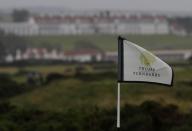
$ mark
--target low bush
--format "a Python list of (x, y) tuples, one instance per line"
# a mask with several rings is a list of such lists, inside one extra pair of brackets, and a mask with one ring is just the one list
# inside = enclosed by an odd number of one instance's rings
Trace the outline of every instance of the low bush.
[[(0, 131), (8, 131), (12, 130), (17, 131), (62, 131), (116, 131), (116, 108), (110, 109), (103, 109), (96, 107), (87, 107), (85, 111), (85, 109), (70, 109), (64, 112), (57, 112), (43, 111), (36, 109), (22, 109), (9, 105), (9, 103), (0, 103)], [(162, 105), (158, 103), (151, 101), (147, 101), (139, 106), (131, 105), (126, 105), (121, 108), (121, 131), (192, 131), (192, 113), (187, 114), (179, 112), (178, 107), (174, 105)]]

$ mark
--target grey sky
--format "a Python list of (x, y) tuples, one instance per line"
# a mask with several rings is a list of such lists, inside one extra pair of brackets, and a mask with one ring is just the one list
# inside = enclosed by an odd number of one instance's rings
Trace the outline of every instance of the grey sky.
[(65, 7), (75, 9), (117, 9), (136, 10), (146, 10), (169, 11), (191, 11), (192, 13), (192, 0), (0, 0), (0, 8), (14, 7), (33, 6), (52, 6), (57, 7), (57, 6), (61, 7)]

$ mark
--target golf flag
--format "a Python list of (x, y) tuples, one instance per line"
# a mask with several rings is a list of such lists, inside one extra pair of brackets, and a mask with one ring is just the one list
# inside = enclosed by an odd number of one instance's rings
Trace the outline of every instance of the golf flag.
[(159, 58), (155, 56), (155, 55), (143, 48), (119, 36), (118, 41), (118, 81), (121, 82), (135, 82), (154, 83), (161, 84), (165, 85), (172, 86), (173, 82), (173, 71), (171, 67)]

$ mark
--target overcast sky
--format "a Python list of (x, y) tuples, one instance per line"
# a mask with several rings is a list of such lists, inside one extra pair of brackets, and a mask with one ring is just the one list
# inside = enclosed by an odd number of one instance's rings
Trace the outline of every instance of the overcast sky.
[(140, 10), (149, 11), (153, 10), (160, 11), (191, 11), (192, 13), (192, 0), (0, 0), (0, 8), (4, 8), (11, 7), (11, 8), (29, 6), (51, 6), (58, 7), (56, 6), (62, 7), (66, 7), (72, 9), (116, 9), (135, 10)]

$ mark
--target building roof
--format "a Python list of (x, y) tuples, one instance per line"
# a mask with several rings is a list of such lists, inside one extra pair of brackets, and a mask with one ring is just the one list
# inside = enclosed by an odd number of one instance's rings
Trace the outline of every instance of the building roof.
[(111, 16), (98, 16), (94, 15), (90, 16), (82, 16), (84, 15), (78, 16), (72, 16), (68, 15), (62, 16), (35, 16), (34, 19), (37, 23), (50, 23), (57, 24), (73, 22), (81, 22), (85, 23), (102, 22), (113, 22), (117, 20), (122, 21), (152, 21), (157, 20), (161, 21), (166, 20), (166, 17), (162, 16), (143, 15), (139, 16), (138, 15), (134, 15), (126, 16), (122, 14), (123, 15)]
[(85, 55), (95, 55), (103, 53), (102, 52), (95, 50), (77, 50), (75, 51), (68, 51), (64, 52), (64, 55), (67, 56), (72, 56)]

